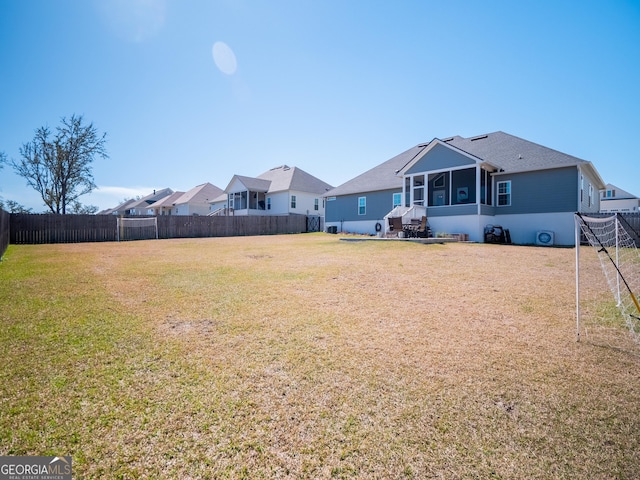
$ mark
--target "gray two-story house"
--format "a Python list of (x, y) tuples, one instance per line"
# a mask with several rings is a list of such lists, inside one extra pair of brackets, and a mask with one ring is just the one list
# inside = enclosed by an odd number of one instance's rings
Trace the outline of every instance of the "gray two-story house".
[(467, 234), (471, 241), (484, 241), (487, 225), (499, 226), (509, 231), (512, 243), (534, 244), (540, 232), (545, 232), (545, 240), (551, 236), (553, 245), (575, 245), (574, 212), (599, 212), (599, 192), (605, 185), (592, 163), (502, 132), (496, 132), (469, 138), (455, 136), (417, 145), (326, 193), (326, 227), (336, 226), (338, 231), (368, 234), (375, 234), (388, 230), (386, 218), (392, 210), (415, 209), (416, 215), (425, 214), (432, 232)]

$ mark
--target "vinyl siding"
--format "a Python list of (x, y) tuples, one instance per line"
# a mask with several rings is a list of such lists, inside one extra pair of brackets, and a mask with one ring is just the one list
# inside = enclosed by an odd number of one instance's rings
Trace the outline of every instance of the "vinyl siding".
[[(385, 190), (387, 191), (368, 192), (350, 195), (339, 196), (332, 200), (327, 200), (325, 208), (325, 221), (328, 222), (380, 220), (393, 208), (393, 193), (400, 193), (402, 190)], [(361, 197), (366, 197), (366, 215), (358, 215), (358, 199)]]
[[(495, 216), (503, 215), (558, 212), (576, 212), (578, 193), (578, 170), (574, 167), (514, 174), (496, 175), (494, 178), (496, 183), (494, 193)], [(511, 181), (511, 206), (497, 206), (497, 184), (502, 181)]]
[(436, 144), (431, 150), (406, 172), (407, 175), (458, 167), (467, 166), (472, 166), (476, 164), (473, 160), (460, 153), (440, 144)]
[[(592, 213), (600, 211), (600, 192), (597, 186), (597, 182), (589, 175), (583, 171), (581, 171), (577, 178), (577, 198), (580, 199), (580, 174), (584, 176), (584, 190), (580, 204), (579, 211), (585, 213)], [(593, 192), (590, 206), (589, 202), (589, 187), (592, 186)]]
[(478, 211), (478, 208), (476, 204), (470, 204), (468, 205), (454, 205), (450, 206), (430, 207), (427, 208), (427, 216), (430, 217), (461, 216), (472, 215), (476, 215)]

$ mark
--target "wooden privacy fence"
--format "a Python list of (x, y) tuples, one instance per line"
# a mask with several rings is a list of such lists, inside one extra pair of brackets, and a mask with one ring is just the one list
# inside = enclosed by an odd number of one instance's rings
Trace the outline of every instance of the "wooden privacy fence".
[[(316, 231), (315, 225), (320, 225), (319, 221), (309, 222), (309, 217), (302, 215), (284, 216), (157, 216), (158, 234), (159, 239), (180, 238), (215, 237), (283, 234)], [(9, 243), (14, 244), (38, 244), (117, 241), (117, 217), (109, 215), (10, 214), (9, 229)]]
[(0, 210), (0, 258), (1, 260), (10, 242), (10, 214), (1, 209)]
[(640, 213), (625, 213), (620, 215), (623, 220), (621, 223), (627, 231), (628, 231), (636, 246), (636, 248), (640, 247)]
[[(621, 223), (624, 229), (628, 232), (636, 247), (636, 248), (640, 248), (640, 213), (630, 213), (626, 212), (624, 213), (585, 213), (584, 216), (590, 217), (605, 218), (617, 215), (622, 218)], [(589, 242), (584, 235), (584, 233), (581, 233), (581, 244), (586, 244)]]

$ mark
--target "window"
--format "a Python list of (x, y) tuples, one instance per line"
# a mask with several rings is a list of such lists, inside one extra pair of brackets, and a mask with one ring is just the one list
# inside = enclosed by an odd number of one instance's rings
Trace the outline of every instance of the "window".
[(359, 197), (358, 200), (358, 215), (366, 215), (366, 197)]
[(230, 206), (236, 210), (240, 210), (247, 209), (247, 190), (242, 192), (237, 192), (230, 194), (229, 200), (230, 202)]
[(267, 203), (267, 210), (271, 210), (271, 197), (267, 197), (266, 201)]
[(314, 200), (314, 210), (317, 211), (319, 210), (319, 200), (320, 199), (316, 198)]
[(409, 177), (405, 177), (405, 186), (404, 190), (405, 194), (405, 201), (404, 206), (408, 207), (410, 206), (411, 188), (411, 178)]
[(418, 175), (413, 178), (413, 205), (424, 205), (424, 189), (425, 179), (424, 175)]
[(451, 189), (452, 193), (451, 204), (467, 204), (476, 203), (476, 168), (466, 168), (464, 169), (455, 170), (451, 172)]
[(592, 206), (593, 196), (593, 187), (590, 183), (589, 186), (588, 201), (589, 207)]
[(291, 208), (294, 209), (296, 208), (296, 195), (291, 195)]
[(481, 203), (487, 205), (492, 205), (492, 184), (490, 174), (487, 170), (483, 169), (481, 171)]
[(442, 173), (429, 174), (428, 179), (429, 202), (427, 206), (440, 206), (449, 205), (450, 172), (440, 172)]
[(582, 174), (580, 177), (580, 201), (581, 203), (585, 200), (583, 199), (584, 193), (584, 178)]
[(392, 208), (403, 205), (402, 204), (402, 193), (394, 193), (393, 196), (393, 203)]
[(511, 206), (511, 181), (503, 181), (497, 183), (498, 197), (498, 203), (497, 201), (498, 206)]

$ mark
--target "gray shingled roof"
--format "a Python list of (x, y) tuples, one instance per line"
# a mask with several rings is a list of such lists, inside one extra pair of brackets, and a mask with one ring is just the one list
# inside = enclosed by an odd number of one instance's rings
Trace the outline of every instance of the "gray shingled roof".
[(506, 172), (514, 172), (540, 170), (570, 166), (575, 166), (589, 162), (500, 131), (492, 133), (468, 138), (457, 136), (445, 140), (445, 142), (497, 167), (502, 168)]
[(271, 182), (269, 189), (269, 193), (292, 190), (301, 192), (314, 193), (321, 195), (325, 193), (333, 187), (325, 182), (311, 175), (297, 167), (291, 167), (284, 165), (279, 167), (273, 168), (257, 177), (260, 179), (267, 180)]
[(239, 175), (234, 175), (234, 176), (227, 187), (225, 191), (228, 192), (235, 179), (239, 180), (249, 191), (267, 192), (270, 185), (270, 181), (256, 178), (252, 177), (248, 177)]
[(300, 169), (300, 168), (284, 165), (279, 167), (273, 168), (257, 177), (250, 177), (235, 175), (227, 187), (228, 192), (235, 179), (239, 180), (248, 190), (268, 193), (272, 193), (290, 190), (309, 193), (314, 193), (321, 195), (332, 188), (332, 186)]
[(176, 200), (182, 196), (185, 192), (178, 191), (157, 201), (149, 206), (149, 208), (157, 208), (169, 206), (172, 206)]
[(131, 209), (144, 208), (148, 208), (151, 204), (161, 199), (174, 193), (172, 189), (168, 188), (163, 189), (154, 191), (153, 193), (146, 196), (140, 199), (135, 203), (127, 208)]
[(193, 203), (205, 203), (219, 196), (223, 191), (218, 187), (208, 182), (197, 186), (184, 193), (180, 198), (176, 199), (175, 205)]
[[(503, 132), (499, 131), (493, 133), (467, 138), (456, 136), (439, 141), (460, 150), (507, 172), (521, 172), (582, 165), (587, 166), (597, 173), (590, 162), (560, 152)], [(328, 192), (326, 196), (346, 195), (367, 192), (402, 188), (402, 178), (396, 175), (432, 142), (425, 144), (420, 144), (350, 180)]]
[(426, 146), (425, 144), (420, 144), (367, 171), (360, 175), (327, 192), (326, 196), (346, 195), (372, 191), (379, 191), (402, 188), (402, 178), (397, 176), (397, 172), (403, 169), (405, 165), (415, 158)]

